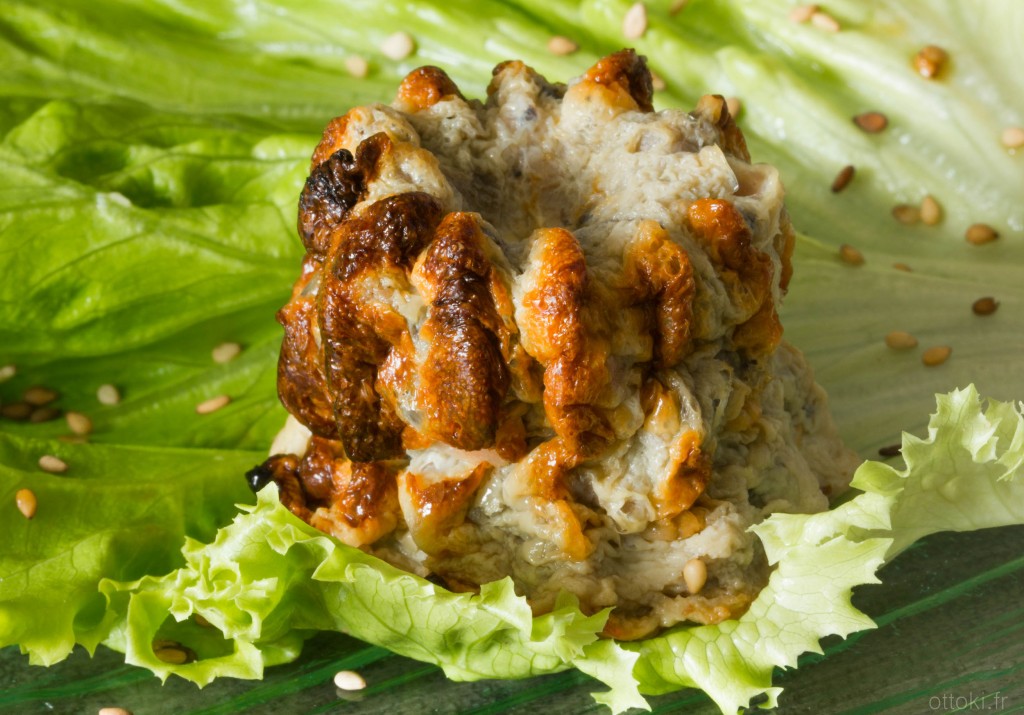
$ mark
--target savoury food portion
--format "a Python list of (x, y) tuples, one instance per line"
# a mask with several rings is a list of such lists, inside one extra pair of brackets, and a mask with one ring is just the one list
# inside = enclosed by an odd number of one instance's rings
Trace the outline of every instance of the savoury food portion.
[(405, 77), (392, 104), (357, 107), (327, 124), (299, 202), (299, 232), (307, 252), (290, 300), (277, 315), (285, 330), (278, 368), (279, 395), (291, 415), (266, 463), (249, 474), (254, 489), (274, 480), (287, 507), (310, 525), (458, 592), (509, 576), (537, 613), (550, 611), (560, 590), (576, 595), (585, 613), (612, 607), (606, 635), (638, 639), (680, 622), (716, 623), (742, 614), (768, 580), (768, 565), (759, 541), (747, 528), (775, 512), (817, 512), (846, 487), (858, 460), (840, 441), (821, 390), (800, 353), (783, 341), (777, 309), (789, 285), (794, 236), (776, 169), (753, 163), (724, 99), (705, 95), (693, 112), (652, 110), (652, 80), (643, 58), (626, 49), (607, 57), (567, 85), (550, 83), (520, 61), (498, 64), (484, 101), (466, 98), (440, 68), (423, 67)]

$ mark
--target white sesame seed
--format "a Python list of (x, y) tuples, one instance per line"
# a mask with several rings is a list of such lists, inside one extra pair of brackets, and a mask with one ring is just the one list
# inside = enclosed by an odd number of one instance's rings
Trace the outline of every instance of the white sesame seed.
[(367, 60), (359, 56), (349, 56), (344, 61), (344, 66), (347, 72), (354, 77), (362, 79), (367, 76), (369, 69), (369, 64)]
[(61, 459), (53, 455), (42, 455), (38, 461), (38, 466), (44, 471), (52, 473), (63, 473), (67, 471), (68, 465)]
[(915, 224), (921, 219), (920, 210), (918, 207), (907, 204), (900, 204), (893, 207), (892, 214), (896, 220), (905, 225), (911, 225)]
[(942, 364), (948, 360), (952, 352), (952, 348), (948, 346), (937, 346), (926, 349), (922, 355), (922, 361), (925, 366), (934, 367)]
[(726, 97), (725, 102), (730, 115), (734, 119), (736, 119), (742, 109), (742, 104), (740, 99), (736, 97)]
[(920, 219), (926, 225), (932, 226), (936, 225), (941, 221), (942, 215), (942, 208), (935, 198), (930, 195), (926, 195), (922, 200), (920, 208)]
[(87, 416), (81, 413), (73, 411), (69, 411), (64, 416), (70, 430), (77, 435), (86, 435), (92, 432), (93, 426), (91, 419)]
[(839, 255), (841, 260), (845, 263), (856, 266), (862, 265), (865, 260), (862, 252), (854, 247), (847, 244), (842, 244), (839, 249)]
[(202, 415), (209, 414), (221, 409), (231, 402), (230, 396), (222, 394), (207, 400), (196, 405), (195, 410), (197, 413)]
[(640, 38), (646, 33), (648, 22), (647, 13), (645, 5), (641, 2), (635, 2), (629, 9), (623, 17), (622, 26), (622, 31), (625, 38), (631, 40)]
[(683, 571), (683, 578), (686, 584), (688, 591), (692, 594), (699, 593), (705, 585), (707, 578), (707, 568), (705, 562), (697, 557), (689, 560), (684, 566)]
[(350, 691), (361, 690), (366, 687), (366, 683), (363, 677), (356, 672), (347, 670), (345, 671), (340, 671), (334, 675), (333, 681), (336, 687), (342, 690)]
[(0, 367), (0, 382), (6, 381), (12, 378), (16, 374), (17, 370), (15, 365), (11, 364), (8, 364)]
[(108, 405), (117, 405), (121, 400), (121, 396), (117, 387), (111, 384), (104, 384), (99, 387), (97, 391), (97, 399), (101, 404)]
[(819, 9), (818, 5), (814, 4), (797, 6), (790, 12), (788, 18), (791, 22), (798, 23), (804, 23), (810, 20), (811, 18)]
[(557, 35), (550, 38), (547, 44), (547, 48), (550, 53), (560, 56), (572, 54), (578, 50), (578, 45), (570, 39), (563, 36)]
[(663, 78), (659, 75), (651, 71), (652, 89), (656, 91), (662, 91), (666, 88), (666, 84)]
[(999, 234), (989, 225), (982, 223), (977, 223), (972, 225), (965, 231), (965, 237), (968, 242), (974, 245), (982, 245), (993, 241), (997, 239)]
[(901, 350), (912, 349), (918, 345), (918, 340), (910, 333), (903, 331), (891, 331), (885, 337), (885, 342), (888, 347), (895, 350)]
[(37, 385), (30, 387), (23, 392), (23, 401), (34, 406), (41, 406), (46, 405), (55, 400), (59, 397), (57, 392), (49, 388)]
[(31, 519), (35, 516), (37, 508), (37, 499), (34, 493), (30, 489), (24, 488), (17, 491), (15, 495), (15, 502), (18, 509), (26, 519)]
[(229, 362), (239, 355), (241, 351), (241, 345), (234, 342), (225, 342), (212, 349), (212, 357), (215, 362), (221, 364)]
[(1001, 135), (1001, 141), (1004, 146), (1009, 149), (1016, 149), (1024, 147), (1024, 127), (1014, 126), (1005, 128)]
[(412, 54), (415, 48), (415, 43), (411, 35), (403, 31), (399, 31), (390, 35), (381, 43), (380, 48), (381, 52), (387, 57), (392, 60), (397, 61), (403, 60)]
[(887, 117), (883, 113), (875, 111), (871, 111), (860, 114), (854, 117), (853, 121), (859, 128), (868, 133), (878, 133), (882, 131), (887, 127), (888, 121)]
[(840, 24), (833, 16), (821, 11), (814, 11), (810, 17), (811, 24), (818, 29), (828, 32), (836, 33), (840, 31)]
[(932, 45), (928, 45), (921, 49), (913, 58), (913, 64), (915, 68), (921, 76), (927, 79), (934, 79), (942, 69), (948, 57), (947, 53), (942, 48)]
[(168, 646), (155, 649), (154, 654), (161, 661), (166, 663), (176, 665), (188, 663), (191, 659), (188, 651), (182, 648), (173, 646)]
[(126, 709), (119, 707), (103, 707), (98, 711), (98, 715), (132, 715), (132, 712)]

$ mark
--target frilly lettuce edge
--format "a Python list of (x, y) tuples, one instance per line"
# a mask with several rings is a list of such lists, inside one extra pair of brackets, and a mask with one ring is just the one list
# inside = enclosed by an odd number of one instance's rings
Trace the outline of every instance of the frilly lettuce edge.
[[(534, 618), (525, 599), (516, 595), (509, 579), (484, 585), (478, 594), (454, 593), (343, 544), (301, 522), (282, 506), (273, 487), (268, 487), (207, 545), (190, 539), (183, 550), (187, 565), (163, 577), (146, 577), (134, 582), (102, 581), (100, 588), (107, 600), (108, 645), (125, 652), (127, 662), (148, 668), (162, 678), (174, 674), (203, 685), (218, 677), (260, 678), (264, 667), (297, 658), (304, 638), (319, 630), (340, 631), (414, 659), (439, 665), (451, 679), (520, 678), (576, 667), (609, 687), (593, 696), (616, 713), (635, 707), (649, 709), (643, 696), (692, 687), (702, 688), (726, 714), (755, 702), (773, 707), (781, 690), (771, 684), (775, 667), (794, 668), (801, 653), (820, 652), (819, 639), (875, 627), (873, 621), (850, 603), (853, 587), (877, 581), (876, 570), (914, 541), (934, 532), (969, 530), (1024, 523), (1024, 417), (1021, 404), (982, 400), (973, 386), (940, 396), (925, 439), (903, 434), (904, 470), (871, 460), (863, 463), (853, 477), (857, 495), (827, 512), (812, 515), (775, 514), (754, 528), (774, 569), (768, 584), (742, 618), (710, 626), (680, 627), (641, 642), (621, 643), (598, 638), (608, 614), (583, 615), (574, 597), (562, 596), (551, 613)], [(198, 656), (194, 662), (175, 665), (157, 658), (153, 646), (165, 637), (188, 646)]]

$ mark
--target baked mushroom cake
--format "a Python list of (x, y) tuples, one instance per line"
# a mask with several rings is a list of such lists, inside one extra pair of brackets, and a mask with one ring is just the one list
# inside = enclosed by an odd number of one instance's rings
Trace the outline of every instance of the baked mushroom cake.
[(652, 110), (651, 76), (642, 57), (627, 49), (603, 59), (568, 85), (550, 83), (519, 61), (497, 65), (484, 102), (465, 98), (443, 70), (424, 66), (405, 77), (392, 104), (357, 107), (327, 124), (299, 202), (298, 229), (307, 252), (290, 300), (277, 314), (285, 333), (278, 366), (278, 393), (290, 416), (267, 461), (248, 475), (255, 489), (273, 479), (290, 511), (325, 533), (459, 592), (508, 576), (538, 614), (550, 610), (561, 590), (575, 595), (586, 613), (612, 607), (606, 635), (636, 639), (681, 622), (713, 623), (741, 615), (768, 579), (768, 563), (750, 526), (773, 512), (817, 512), (847, 486), (858, 459), (842, 445), (820, 389), (800, 353), (783, 341), (777, 308), (790, 280), (794, 236), (776, 169), (751, 162), (744, 140), (720, 96), (703, 96), (694, 112)]

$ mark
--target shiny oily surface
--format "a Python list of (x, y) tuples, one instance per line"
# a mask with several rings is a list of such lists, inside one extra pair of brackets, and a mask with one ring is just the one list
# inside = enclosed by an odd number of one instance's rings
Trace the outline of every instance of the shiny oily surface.
[[(1011, 712), (1024, 708), (1024, 608), (1018, 595), (1024, 592), (1024, 559), (1018, 546), (1024, 541), (1024, 526), (960, 534), (938, 534), (909, 549), (879, 573), (882, 584), (857, 588), (853, 602), (874, 618), (880, 628), (855, 634), (845, 641), (830, 637), (822, 643), (827, 657), (805, 654), (798, 670), (778, 674), (775, 684), (785, 687), (776, 712), (786, 714), (847, 712), (913, 714), (928, 712), (949, 713), (972, 698), (983, 699), (992, 712)], [(135, 713), (210, 715), (237, 713), (351, 713), (392, 715), (430, 713), (458, 715), (609, 712), (593, 703), (588, 693), (601, 686), (576, 671), (525, 680), (458, 683), (447, 680), (438, 668), (397, 656), (342, 635), (325, 633), (311, 640), (297, 663), (267, 669), (263, 681), (218, 680), (201, 690), (175, 677), (162, 686), (150, 672), (125, 665), (120, 655), (101, 647), (92, 660), (81, 648), (67, 661), (49, 668), (30, 667), (15, 647), (0, 650), (0, 712), (15, 715), (41, 713), (94, 713), (105, 707), (123, 707)], [(687, 690), (650, 698), (653, 713), (712, 715), (720, 711), (702, 692)], [(331, 682), (339, 670), (354, 670), (367, 681), (367, 689), (345, 693)]]

